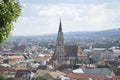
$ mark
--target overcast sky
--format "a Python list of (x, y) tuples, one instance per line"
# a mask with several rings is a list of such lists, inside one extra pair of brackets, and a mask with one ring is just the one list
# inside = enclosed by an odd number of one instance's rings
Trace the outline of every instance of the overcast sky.
[(120, 28), (120, 0), (19, 0), (22, 6), (22, 13), (18, 20), (14, 25), (14, 30), (12, 31), (12, 35), (39, 35), (46, 34), (57, 33), (59, 25), (60, 19), (61, 16), (63, 30), (64, 32), (83, 31), (97, 31), (111, 29), (116, 28)]

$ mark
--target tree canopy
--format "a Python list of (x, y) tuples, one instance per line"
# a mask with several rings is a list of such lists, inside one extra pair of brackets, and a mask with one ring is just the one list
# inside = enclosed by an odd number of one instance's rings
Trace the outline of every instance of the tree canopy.
[(10, 77), (10, 78), (2, 76), (0, 76), (0, 80), (17, 80), (14, 78)]
[(17, 19), (20, 15), (21, 11), (21, 7), (20, 3), (16, 0), (0, 0), (0, 44), (2, 44), (6, 39), (7, 41), (8, 36), (9, 38), (10, 33), (13, 28), (13, 23), (16, 22)]
[(39, 77), (39, 76), (36, 78), (32, 80), (48, 80), (48, 79), (44, 77)]

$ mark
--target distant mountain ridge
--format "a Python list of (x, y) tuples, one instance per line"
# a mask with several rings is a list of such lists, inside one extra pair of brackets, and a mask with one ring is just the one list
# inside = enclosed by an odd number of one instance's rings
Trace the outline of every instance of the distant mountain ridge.
[(99, 36), (109, 36), (120, 35), (120, 28), (116, 29), (113, 29), (101, 31), (99, 31), (95, 33), (94, 34), (94, 35)]
[[(85, 37), (90, 38), (94, 38), (107, 37), (120, 37), (120, 28), (116, 28), (118, 29), (114, 29), (99, 31), (84, 31), (70, 32), (64, 32), (64, 37), (67, 38), (71, 38), (72, 36), (72, 38), (76, 37), (80, 37), (85, 38)], [(37, 35), (33, 36), (35, 35), (31, 36), (14, 36), (11, 38), (20, 38), (18, 37), (23, 38), (27, 38), (31, 39), (32, 38), (33, 40), (34, 36), (36, 38), (56, 38), (57, 34), (58, 33), (54, 34), (56, 33), (52, 34), (44, 35), (39, 35), (35, 36)]]
[(102, 37), (115, 36), (117, 35), (120, 36), (120, 28), (116, 28), (118, 29), (113, 29), (100, 31), (90, 31), (86, 32), (88, 31), (79, 32), (81, 31), (77, 32), (71, 32), (65, 33), (65, 36), (76, 36), (89, 37)]

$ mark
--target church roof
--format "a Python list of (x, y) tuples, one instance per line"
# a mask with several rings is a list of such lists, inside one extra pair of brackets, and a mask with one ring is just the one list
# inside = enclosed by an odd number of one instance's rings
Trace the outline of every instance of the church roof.
[(64, 47), (67, 58), (68, 56), (71, 57), (77, 57), (78, 46), (76, 45), (67, 45)]
[(62, 24), (60, 19), (59, 30), (59, 32), (62, 32)]
[(79, 46), (77, 45), (67, 45), (64, 47), (65, 51), (67, 57), (79, 57), (86, 56), (85, 52), (84, 54), (83, 52)]

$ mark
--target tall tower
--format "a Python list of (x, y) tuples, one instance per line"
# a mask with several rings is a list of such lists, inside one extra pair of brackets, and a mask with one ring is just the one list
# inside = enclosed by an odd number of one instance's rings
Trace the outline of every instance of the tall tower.
[(64, 58), (64, 38), (62, 30), (62, 24), (60, 19), (60, 21), (59, 28), (57, 36), (56, 47), (55, 54), (58, 61), (59, 62), (63, 62)]

